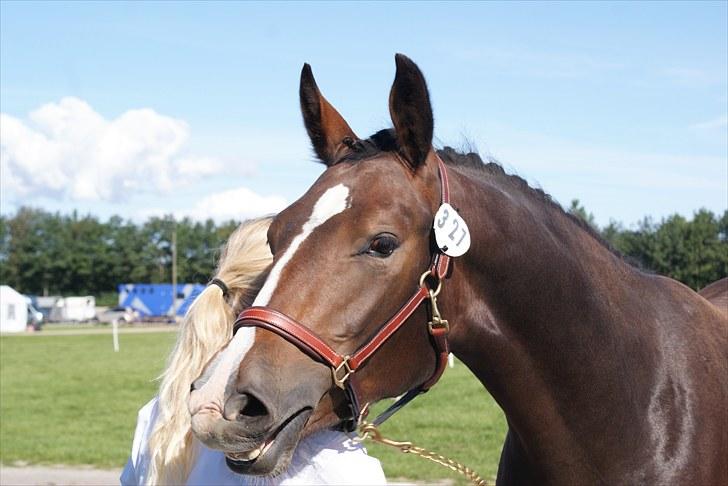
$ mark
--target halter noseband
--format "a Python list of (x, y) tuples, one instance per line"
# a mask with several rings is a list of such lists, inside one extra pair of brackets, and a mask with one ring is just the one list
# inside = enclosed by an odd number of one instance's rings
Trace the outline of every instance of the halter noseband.
[[(379, 330), (371, 339), (351, 355), (340, 355), (311, 330), (292, 318), (276, 310), (266, 306), (254, 306), (242, 311), (233, 325), (233, 335), (240, 327), (261, 327), (277, 334), (297, 347), (313, 359), (324, 363), (331, 367), (333, 380), (336, 385), (344, 390), (351, 410), (351, 416), (343, 425), (344, 430), (349, 431), (355, 430), (359, 422), (367, 413), (367, 406), (362, 411), (355, 374), (380, 347), (398, 330), (425, 300), (429, 300), (430, 306), (429, 313), (432, 320), (427, 322), (432, 344), (437, 356), (437, 363), (435, 371), (427, 381), (406, 393), (376, 419), (373, 423), (379, 425), (416, 396), (430, 389), (440, 378), (447, 364), (449, 349), (447, 338), (449, 323), (441, 318), (437, 304), (437, 296), (441, 290), (442, 280), (448, 276), (451, 257), (437, 250), (433, 254), (430, 266), (421, 276), (418, 289), (410, 298)], [(449, 186), (446, 168), (441, 159), (435, 154), (440, 174), (442, 203), (449, 203)], [(431, 282), (435, 284), (433, 289), (429, 286)]]

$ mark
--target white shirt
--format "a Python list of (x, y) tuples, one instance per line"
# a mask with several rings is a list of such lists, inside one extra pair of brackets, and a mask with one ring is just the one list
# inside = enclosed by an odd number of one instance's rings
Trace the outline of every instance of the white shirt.
[[(367, 455), (365, 448), (342, 432), (326, 430), (314, 434), (304, 439), (298, 444), (287, 470), (275, 478), (241, 475), (233, 472), (227, 467), (224, 454), (220, 451), (208, 448), (194, 438), (199, 452), (186, 483), (187, 485), (234, 486), (303, 485), (333, 484), (350, 485), (356, 484), (379, 485), (387, 484), (380, 462), (375, 458)], [(157, 398), (154, 398), (139, 411), (132, 447), (131, 455), (120, 477), (121, 486), (136, 486), (144, 484), (149, 466), (150, 456), (147, 443), (158, 414)]]

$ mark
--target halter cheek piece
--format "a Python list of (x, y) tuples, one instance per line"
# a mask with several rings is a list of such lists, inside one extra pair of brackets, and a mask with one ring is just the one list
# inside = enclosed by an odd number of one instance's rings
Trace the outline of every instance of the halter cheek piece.
[[(421, 276), (418, 289), (412, 296), (380, 329), (371, 339), (352, 354), (343, 356), (335, 351), (311, 330), (292, 318), (276, 310), (266, 306), (256, 306), (243, 310), (234, 323), (233, 334), (241, 327), (261, 327), (277, 334), (296, 346), (313, 359), (324, 363), (331, 367), (334, 384), (344, 390), (352, 415), (343, 423), (344, 431), (353, 431), (368, 412), (367, 407), (361, 408), (355, 374), (380, 347), (398, 330), (425, 300), (430, 302), (429, 314), (432, 320), (428, 322), (428, 328), (437, 359), (436, 369), (431, 377), (424, 383), (409, 391), (372, 422), (378, 426), (407, 403), (420, 394), (430, 389), (440, 378), (447, 364), (449, 349), (447, 338), (449, 323), (441, 318), (437, 304), (437, 297), (442, 287), (442, 279), (448, 277), (451, 258), (438, 250), (433, 253), (430, 266)], [(443, 203), (449, 203), (449, 186), (446, 168), (441, 159), (436, 155), (438, 163), (441, 185), (441, 198)], [(217, 284), (213, 278), (212, 284)], [(434, 288), (429, 287), (434, 282)]]

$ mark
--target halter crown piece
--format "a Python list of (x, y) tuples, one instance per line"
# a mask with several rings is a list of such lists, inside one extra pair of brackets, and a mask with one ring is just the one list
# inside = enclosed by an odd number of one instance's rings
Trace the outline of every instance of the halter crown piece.
[[(435, 371), (427, 381), (409, 391), (373, 421), (373, 425), (379, 425), (410, 401), (420, 394), (426, 392), (438, 381), (445, 369), (449, 352), (447, 337), (449, 326), (448, 322), (441, 318), (437, 304), (437, 298), (442, 286), (442, 279), (449, 277), (450, 263), (451, 258), (439, 249), (433, 252), (430, 265), (420, 278), (418, 289), (411, 297), (380, 329), (371, 339), (352, 354), (343, 356), (335, 351), (311, 330), (292, 318), (276, 310), (266, 306), (254, 306), (242, 311), (234, 324), (233, 335), (240, 327), (261, 327), (277, 334), (296, 346), (313, 359), (324, 363), (331, 367), (333, 382), (345, 391), (352, 415), (343, 423), (342, 428), (349, 432), (356, 430), (358, 424), (367, 416), (368, 407), (361, 408), (355, 374), (379, 348), (399, 329), (424, 301), (429, 302), (429, 314), (431, 318), (428, 325), (432, 345), (436, 353), (437, 362)], [(441, 186), (441, 197), (443, 205), (450, 200), (447, 170), (441, 159), (435, 154), (438, 164)], [(214, 278), (210, 283), (219, 285)]]

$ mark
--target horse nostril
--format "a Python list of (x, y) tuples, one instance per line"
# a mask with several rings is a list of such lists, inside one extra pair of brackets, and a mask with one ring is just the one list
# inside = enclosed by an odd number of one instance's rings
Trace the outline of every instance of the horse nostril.
[(247, 417), (257, 417), (264, 416), (268, 414), (267, 410), (264, 404), (258, 399), (253, 395), (245, 394), (248, 398), (247, 402), (241, 410), (239, 414), (240, 418)]
[(202, 378), (198, 378), (191, 383), (190, 388), (190, 393), (201, 388), (205, 385), (206, 381)]
[(239, 393), (228, 398), (224, 407), (224, 417), (229, 420), (243, 421), (263, 417), (268, 415), (268, 411), (265, 405), (258, 398), (251, 394), (247, 393)]

